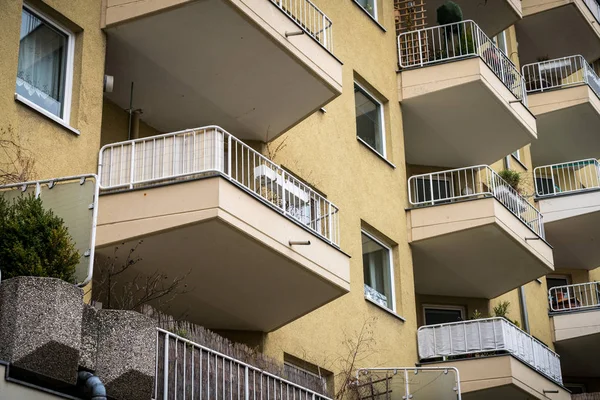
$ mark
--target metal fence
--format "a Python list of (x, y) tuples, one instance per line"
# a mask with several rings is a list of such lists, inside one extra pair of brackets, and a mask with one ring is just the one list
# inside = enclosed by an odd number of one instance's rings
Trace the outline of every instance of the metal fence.
[(552, 312), (571, 311), (575, 311), (593, 308), (600, 308), (600, 282), (587, 282), (589, 283), (576, 284), (553, 287), (549, 290), (549, 298), (550, 308)]
[(576, 55), (540, 62), (524, 65), (522, 69), (526, 85), (527, 92), (531, 93), (536, 92), (542, 92), (546, 90), (568, 87), (583, 84), (588, 84), (598, 97), (600, 97), (600, 79), (593, 69), (581, 55)]
[(459, 372), (457, 368), (451, 367), (414, 367), (410, 368), (366, 368), (358, 369), (356, 375), (356, 398), (361, 400), (392, 399), (398, 399), (445, 400), (460, 400), (461, 396)]
[(399, 65), (404, 68), (421, 67), (432, 64), (457, 60), (475, 56), (480, 57), (516, 98), (522, 101), (526, 105), (526, 94), (524, 82), (520, 71), (504, 52), (498, 48), (494, 42), (471, 20), (401, 33), (398, 38)]
[(333, 54), (333, 35), (332, 22), (311, 0), (269, 0), (293, 20), (309, 35), (319, 42), (324, 48)]
[(415, 206), (445, 204), (456, 201), (489, 197), (494, 197), (535, 233), (541, 238), (545, 238), (543, 216), (538, 209), (534, 206), (495, 172), (492, 168), (486, 165), (475, 166), (443, 171), (411, 176), (408, 181), (409, 203)]
[(205, 347), (162, 329), (157, 328), (156, 362), (154, 399), (159, 400), (185, 399), (203, 400), (323, 400), (331, 400), (325, 396), (284, 379), (280, 377)]
[(99, 176), (101, 189), (131, 189), (137, 186), (159, 183), (172, 183), (194, 178), (219, 174), (247, 191), (283, 214), (311, 230), (315, 234), (332, 244), (339, 247), (339, 211), (337, 207), (320, 194), (244, 143), (216, 125), (105, 145), (101, 150), (99, 157)]
[(600, 188), (600, 163), (595, 159), (586, 159), (582, 160), (537, 167), (534, 170), (535, 194), (539, 198), (555, 196), (560, 194), (579, 193), (591, 190), (596, 190)]
[(479, 354), (484, 357), (487, 353), (506, 352), (517, 358), (554, 381), (562, 385), (562, 377), (559, 356), (545, 345), (504, 318), (489, 318), (434, 325), (424, 326), (418, 329), (418, 352), (421, 360)]

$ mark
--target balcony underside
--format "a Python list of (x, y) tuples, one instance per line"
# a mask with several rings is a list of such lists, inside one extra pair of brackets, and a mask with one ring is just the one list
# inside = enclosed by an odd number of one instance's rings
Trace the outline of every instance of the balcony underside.
[(553, 59), (574, 54), (582, 54), (587, 61), (594, 61), (600, 57), (600, 28), (593, 15), (585, 4), (583, 0), (522, 0), (523, 19), (516, 24), (519, 44), (519, 56), (522, 65), (535, 62), (541, 57)]
[(398, 74), (404, 129), (407, 162), (411, 164), (450, 167), (460, 167), (468, 165), (490, 164), (536, 139), (536, 127), (535, 118), (522, 103), (517, 101), (513, 95), (479, 57), (402, 71)]
[[(441, 367), (445, 366), (458, 368), (460, 375), (462, 398), (466, 400), (524, 400), (535, 399), (570, 400), (569, 392), (543, 375), (509, 355), (475, 358), (432, 364)], [(558, 391), (558, 393), (544, 394), (544, 390)]]
[(115, 76), (115, 91), (105, 95), (123, 109), (130, 108), (130, 83), (134, 82), (133, 106), (143, 110), (142, 120), (161, 132), (175, 131), (192, 127), (218, 123), (227, 130), (235, 132), (239, 138), (268, 141), (295, 125), (341, 93), (342, 87), (342, 64), (308, 34), (286, 37), (284, 32), (298, 32), (302, 29), (277, 7), (267, 0), (167, 0), (159, 2), (141, 0), (106, 8), (107, 53), (106, 73)]
[[(136, 274), (148, 275), (158, 271), (172, 279), (178, 276), (186, 276), (187, 293), (178, 296), (169, 305), (168, 313), (175, 315), (185, 315), (187, 320), (213, 329), (271, 331), (333, 300), (349, 291), (349, 260), (347, 256), (256, 199), (224, 178), (215, 177), (169, 185), (102, 195), (97, 230), (97, 250), (100, 260), (112, 255), (115, 245), (127, 250), (143, 239), (136, 253), (143, 261), (134, 266), (129, 276), (118, 276), (121, 283)], [(311, 241), (309, 246), (289, 246), (289, 241)]]
[(578, 193), (547, 198), (539, 200), (540, 211), (544, 214), (547, 241), (554, 247), (554, 261), (556, 268), (570, 268), (590, 270), (597, 268), (600, 264), (600, 253), (597, 246), (600, 240), (600, 191), (595, 190), (585, 193)]
[[(522, 8), (520, 0), (496, 0), (485, 3), (476, 2), (472, 0), (456, 0), (455, 2), (461, 7), (464, 19), (475, 21), (482, 30), (490, 37), (492, 37), (514, 24), (522, 18)], [(437, 8), (444, 4), (445, 0), (428, 0), (426, 5), (427, 9), (427, 20), (432, 22), (437, 20), (437, 16), (436, 12)]]
[(515, 288), (553, 271), (552, 248), (542, 240), (524, 240), (537, 237), (528, 227), (496, 200), (491, 198), (413, 209), (409, 210), (409, 221), (415, 273), (415, 287), (417, 293), (434, 295), (485, 298), (494, 298)]
[(557, 351), (561, 357), (561, 365), (564, 376), (596, 377), (600, 376), (600, 365), (598, 361), (600, 358), (600, 325), (600, 309), (593, 310), (559, 314), (555, 314), (552, 318), (552, 322), (554, 330), (555, 346)]
[(531, 144), (531, 152), (534, 165), (546, 165), (573, 160), (577, 160), (600, 154), (600, 133), (597, 128), (600, 124), (600, 100), (587, 84), (528, 95), (530, 109), (537, 118), (538, 140)]

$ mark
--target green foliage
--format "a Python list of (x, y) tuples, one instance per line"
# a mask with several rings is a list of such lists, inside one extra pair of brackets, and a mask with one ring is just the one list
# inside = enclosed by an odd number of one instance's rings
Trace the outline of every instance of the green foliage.
[(456, 55), (460, 55), (475, 54), (475, 46), (472, 29), (470, 25), (467, 24), (463, 26), (459, 26), (457, 37), (455, 40), (456, 46)]
[(483, 318), (483, 314), (477, 309), (475, 309), (472, 313), (471, 318), (472, 320), (481, 319)]
[(504, 180), (514, 189), (518, 191), (519, 189), (519, 185), (521, 181), (521, 176), (518, 172), (511, 170), (506, 169), (499, 172), (498, 175)]
[(510, 302), (508, 301), (503, 301), (493, 308), (493, 312), (495, 317), (499, 317), (506, 318), (510, 307)]
[(463, 20), (463, 16), (461, 8), (457, 4), (452, 1), (448, 0), (437, 9), (437, 21), (439, 25), (444, 25), (459, 22)]
[(80, 260), (80, 256), (69, 233), (62, 219), (49, 210), (44, 209), (41, 199), (37, 199), (32, 195), (19, 197), (11, 202), (0, 196), (0, 266), (3, 279), (19, 276), (33, 276), (59, 278), (74, 284), (76, 267)]

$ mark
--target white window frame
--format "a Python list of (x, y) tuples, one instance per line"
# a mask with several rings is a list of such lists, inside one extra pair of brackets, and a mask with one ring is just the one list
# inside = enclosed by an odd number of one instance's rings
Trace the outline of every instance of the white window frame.
[(438, 310), (453, 310), (453, 311), (457, 310), (461, 312), (461, 316), (462, 320), (466, 320), (466, 310), (464, 306), (454, 305), (427, 304), (423, 304), (422, 306), (423, 322), (424, 325), (427, 325), (426, 315), (426, 311), (427, 309)]
[[(494, 37), (494, 41), (497, 47), (508, 57), (508, 46), (506, 38), (506, 31), (502, 31)], [(499, 37), (501, 37), (504, 45), (502, 49), (499, 41)]]
[(73, 76), (75, 41), (75, 34), (67, 28), (53, 19), (49, 16), (28, 3), (23, 2), (22, 8), (26, 10), (44, 22), (67, 36), (67, 46), (65, 78), (64, 100), (64, 104), (62, 116), (58, 116), (50, 112), (42, 107), (15, 93), (15, 98), (39, 112), (61, 124), (65, 124), (70, 127), (71, 106), (73, 83)]
[[(356, 81), (354, 81), (354, 85), (359, 88), (362, 93), (372, 101), (378, 105), (380, 117), (380, 123), (381, 127), (380, 132), (382, 143), (382, 152), (380, 152), (374, 148), (370, 145), (358, 135), (358, 131), (356, 132), (356, 136), (358, 140), (376, 153), (383, 157), (385, 159), (387, 159), (387, 155), (386, 146), (387, 148), (386, 139), (385, 123), (384, 114), (384, 107), (382, 102), (378, 100), (376, 96), (375, 96), (363, 86)], [(356, 114), (355, 116), (355, 128), (356, 126)], [(356, 104), (354, 107), (356, 113)]]
[[(361, 234), (363, 234), (387, 250), (388, 254), (388, 259), (390, 278), (390, 282), (391, 300), (392, 308), (386, 307), (376, 303), (372, 301), (365, 296), (365, 300), (366, 300), (381, 307), (394, 313), (396, 313), (396, 304), (395, 285), (392, 248), (384, 243), (373, 235), (361, 228)], [(362, 239), (361, 242), (361, 257), (363, 256), (362, 251)], [(363, 294), (364, 296), (364, 289)]]
[(378, 21), (378, 12), (377, 5), (378, 1), (377, 0), (373, 0), (373, 14), (372, 14), (364, 7), (359, 3), (357, 2), (358, 5), (368, 14), (376, 21)]
[[(439, 176), (424, 177), (420, 177), (415, 179), (416, 181), (420, 180), (418, 179), (431, 181), (435, 185), (434, 181), (443, 182), (448, 183), (448, 189), (450, 197), (451, 197), (454, 192), (454, 182), (451, 178), (438, 175)], [(419, 202), (441, 202), (450, 200), (450, 198), (443, 199), (433, 199), (433, 193), (431, 193), (431, 200), (423, 199), (418, 199), (418, 189), (419, 187), (417, 183), (415, 194)]]

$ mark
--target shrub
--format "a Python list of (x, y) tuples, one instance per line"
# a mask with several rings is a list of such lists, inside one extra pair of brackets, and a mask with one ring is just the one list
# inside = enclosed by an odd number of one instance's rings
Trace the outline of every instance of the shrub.
[(30, 195), (19, 197), (10, 202), (0, 195), (0, 268), (3, 279), (19, 276), (33, 276), (59, 278), (74, 284), (76, 267), (80, 260), (80, 256), (63, 220), (51, 211), (43, 208), (42, 200)]
[(463, 20), (463, 15), (460, 6), (452, 1), (447, 1), (437, 9), (437, 21), (439, 25), (444, 25), (459, 22)]
[(517, 172), (512, 170), (507, 169), (500, 171), (498, 174), (503, 180), (507, 182), (509, 186), (518, 191), (519, 191), (519, 185), (521, 181), (521, 175)]

